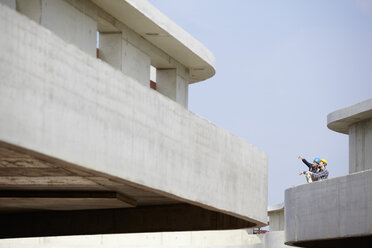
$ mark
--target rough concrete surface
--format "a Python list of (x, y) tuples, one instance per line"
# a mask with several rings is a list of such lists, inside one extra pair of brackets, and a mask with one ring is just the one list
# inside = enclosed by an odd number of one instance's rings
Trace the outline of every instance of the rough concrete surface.
[(102, 172), (141, 185), (148, 187), (173, 197), (207, 208), (216, 209), (261, 225), (266, 222), (267, 194), (267, 159), (266, 154), (241, 139), (188, 111), (181, 106), (111, 67), (105, 63), (85, 54), (76, 47), (67, 43), (49, 31), (5, 6), (0, 4), (0, 46), (3, 51), (0, 58), (0, 141), (28, 149), (90, 169)]
[(182, 247), (199, 248), (203, 247), (224, 248), (263, 248), (262, 243), (263, 235), (256, 235), (248, 234), (246, 230), (214, 231), (188, 232), (145, 233), (135, 234), (103, 235), (75, 236), (57, 237), (35, 238), (7, 239), (0, 240), (0, 248), (25, 248), (32, 248), (36, 247), (49, 248), (76, 248), (80, 247), (99, 248), (130, 247), (153, 248), (178, 247)]
[[(347, 244), (345, 238), (354, 238), (355, 245), (359, 242), (363, 243), (370, 242), (370, 238), (372, 234), (372, 170), (365, 171), (326, 180), (298, 186), (290, 188), (285, 191), (285, 232), (286, 236), (285, 240), (287, 244), (301, 245), (311, 247), (344, 247), (343, 243)], [(321, 246), (325, 244), (329, 246)]]

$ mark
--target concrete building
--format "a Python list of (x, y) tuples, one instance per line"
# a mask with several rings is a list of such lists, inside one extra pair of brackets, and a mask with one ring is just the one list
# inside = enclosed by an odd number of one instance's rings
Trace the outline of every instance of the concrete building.
[(0, 0), (0, 220), (0, 238), (34, 237), (126, 233), (238, 229), (265, 226), (267, 219), (267, 158), (265, 153), (248, 143), (187, 110), (188, 85), (208, 79), (215, 74), (213, 55), (200, 43), (147, 2), (139, 0)]
[[(303, 247), (372, 247), (372, 132), (372, 98), (365, 101), (334, 112), (328, 115), (328, 128), (334, 131), (349, 135), (349, 175), (334, 178), (290, 188), (285, 191), (285, 238), (286, 244)], [(329, 164), (330, 170), (336, 165)]]

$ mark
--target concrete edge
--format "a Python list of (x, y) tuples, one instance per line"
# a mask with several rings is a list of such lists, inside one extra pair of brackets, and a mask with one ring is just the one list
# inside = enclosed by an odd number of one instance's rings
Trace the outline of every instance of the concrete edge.
[[(128, 27), (134, 30), (137, 30), (137, 23), (148, 22), (152, 24), (152, 30), (160, 30), (170, 36), (163, 36), (160, 38), (165, 39), (172, 40), (179, 51), (185, 49), (190, 53), (184, 59), (168, 51), (167, 43), (162, 46), (156, 45), (167, 53), (190, 69), (190, 84), (205, 80), (215, 75), (215, 58), (211, 51), (210, 51), (199, 41), (175, 23), (154, 6), (147, 1), (129, 0), (120, 0), (120, 2), (113, 0), (105, 0), (104, 2), (97, 0), (98, 1), (93, 0), (97, 5), (103, 8), (104, 5), (119, 4), (118, 6), (124, 10), (126, 8), (125, 4), (127, 4), (133, 8), (142, 18)], [(136, 31), (144, 38), (151, 43), (153, 43), (144, 33)], [(113, 13), (109, 13), (120, 21), (123, 17)], [(195, 73), (196, 77), (192, 77)]]
[(327, 119), (327, 127), (333, 131), (341, 133), (348, 134), (349, 130), (349, 126), (357, 122), (371, 118), (372, 118), (372, 98), (367, 100), (366, 100), (348, 107), (340, 109), (328, 114)]

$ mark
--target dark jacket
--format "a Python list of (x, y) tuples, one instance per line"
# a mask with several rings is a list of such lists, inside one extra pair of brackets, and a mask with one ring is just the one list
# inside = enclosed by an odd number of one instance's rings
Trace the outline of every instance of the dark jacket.
[(312, 176), (313, 180), (317, 180), (321, 179), (323, 180), (328, 178), (329, 173), (324, 167), (324, 169), (319, 171), (319, 172), (312, 173)]
[[(313, 167), (312, 163), (309, 163), (306, 159), (302, 159), (302, 162), (309, 167), (309, 171), (313, 173), (314, 173), (318, 172), (318, 168), (317, 167)], [(306, 172), (305, 170), (304, 173)]]

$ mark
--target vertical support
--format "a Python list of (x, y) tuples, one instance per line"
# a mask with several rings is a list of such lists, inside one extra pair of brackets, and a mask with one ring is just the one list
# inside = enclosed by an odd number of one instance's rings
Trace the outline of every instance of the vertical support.
[(43, 0), (41, 6), (41, 25), (47, 28), (58, 35), (66, 41), (75, 45), (92, 56), (96, 57), (97, 22), (89, 16), (75, 8), (75, 7), (64, 1), (57, 1)]
[(123, 69), (122, 68), (122, 42), (121, 33), (117, 33), (107, 32), (109, 33), (100, 32), (99, 37), (99, 44), (100, 56), (99, 54), (100, 59), (101, 59), (109, 64), (113, 67), (119, 70)]
[(177, 75), (177, 79), (176, 84), (177, 82), (176, 97), (176, 101), (186, 108), (188, 107), (188, 79), (186, 79), (183, 77), (179, 75)]
[(150, 70), (151, 60), (149, 56), (133, 45), (126, 40), (123, 40), (122, 45), (122, 69), (123, 73), (135, 79), (140, 83), (148, 87), (150, 79)]
[(17, 11), (25, 15), (34, 21), (40, 24), (41, 20), (41, 0), (16, 0), (16, 5)]
[(352, 173), (372, 169), (372, 119), (362, 121), (354, 124), (349, 127), (349, 173)]
[(176, 85), (177, 76), (176, 69), (159, 69), (156, 71), (156, 75), (157, 89), (160, 93), (175, 101), (176, 101)]

